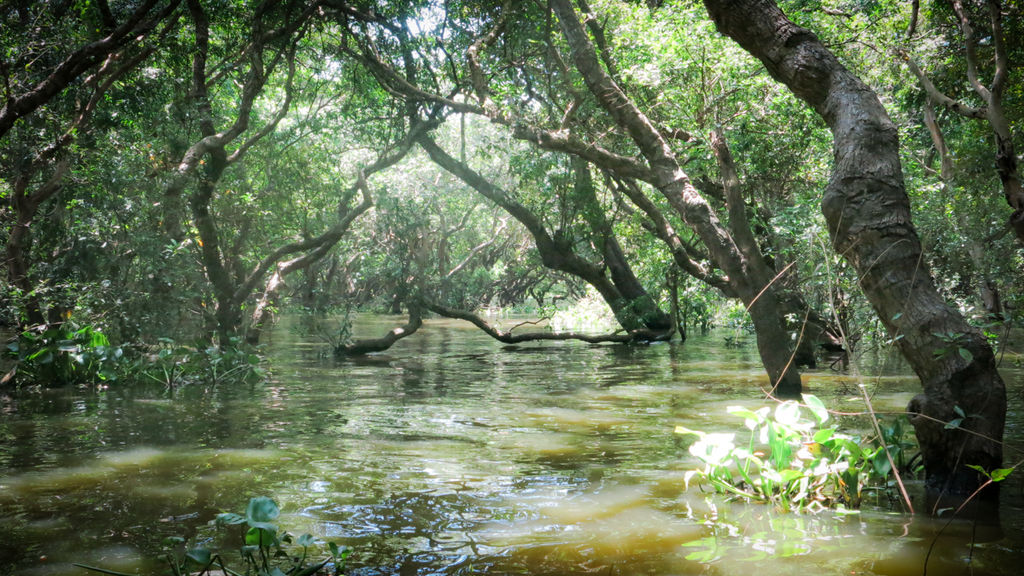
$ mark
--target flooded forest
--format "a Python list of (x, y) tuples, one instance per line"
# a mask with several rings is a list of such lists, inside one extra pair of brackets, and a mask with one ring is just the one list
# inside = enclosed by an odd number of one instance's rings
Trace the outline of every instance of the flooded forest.
[(747, 574), (1016, 575), (1024, 559), (1024, 152), (1024, 8), (1009, 0), (41, 0), (0, 2), (0, 576), (172, 575), (263, 576)]

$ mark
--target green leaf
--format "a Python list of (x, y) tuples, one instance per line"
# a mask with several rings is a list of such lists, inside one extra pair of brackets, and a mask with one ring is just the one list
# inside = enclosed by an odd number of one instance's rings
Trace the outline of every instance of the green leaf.
[(205, 548), (195, 548), (186, 552), (186, 558), (189, 559), (202, 566), (208, 566), (211, 562), (212, 556), (211, 551)]
[(958, 416), (962, 418), (966, 418), (966, 414), (965, 413), (961, 407), (957, 405), (956, 404), (953, 408), (954, 413), (958, 415)]
[(796, 402), (788, 401), (780, 404), (776, 407), (775, 414), (776, 421), (787, 426), (794, 426), (800, 421), (800, 410), (799, 406)]
[(217, 525), (234, 525), (241, 524), (246, 522), (246, 518), (238, 514), (232, 513), (222, 513), (217, 516), (215, 520)]
[(306, 547), (312, 546), (315, 542), (315, 538), (311, 534), (306, 533), (298, 537), (297, 544), (301, 546)]
[(872, 459), (872, 463), (874, 471), (877, 476), (884, 477), (888, 476), (892, 468), (888, 456), (884, 450), (879, 449)]
[(944, 427), (944, 429), (954, 429), (959, 428), (964, 418), (957, 418), (948, 422)]
[(251, 524), (262, 522), (270, 522), (276, 519), (279, 515), (280, 511), (276, 503), (271, 499), (267, 497), (253, 497), (249, 502), (246, 512), (246, 518)]
[(674, 434), (689, 435), (694, 435), (703, 438), (705, 434), (703, 431), (694, 430), (687, 428), (683, 426), (676, 426), (674, 430)]
[(248, 530), (245, 536), (245, 545), (252, 546), (268, 547), (274, 544), (276, 540), (276, 526), (264, 523), (259, 526), (254, 526)]
[(759, 420), (759, 414), (755, 412), (740, 406), (728, 406), (726, 409), (727, 413), (748, 419), (755, 420)]
[(973, 361), (973, 354), (968, 350), (964, 348), (958, 348), (958, 352), (961, 357), (968, 362)]
[(813, 441), (817, 443), (824, 443), (832, 437), (836, 430), (835, 428), (827, 428), (818, 430), (813, 436)]
[(822, 424), (828, 420), (829, 416), (828, 410), (820, 399), (813, 395), (809, 394), (803, 394), (802, 396), (804, 401), (818, 421), (819, 425)]
[(1014, 471), (1015, 467), (1009, 468), (1002, 468), (991, 471), (990, 477), (993, 482), (1000, 482), (1006, 478)]

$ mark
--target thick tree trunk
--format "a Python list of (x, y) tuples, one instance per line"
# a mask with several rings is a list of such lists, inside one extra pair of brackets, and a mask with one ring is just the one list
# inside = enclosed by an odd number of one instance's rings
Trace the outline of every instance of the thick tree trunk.
[[(996, 369), (993, 353), (985, 338), (939, 296), (923, 260), (920, 242), (913, 227), (900, 164), (896, 129), (873, 91), (842, 66), (814, 34), (791, 23), (772, 0), (705, 0), (706, 8), (719, 29), (764, 63), (770, 73), (819, 112), (834, 134), (835, 167), (822, 204), (834, 246), (858, 271), (863, 289), (883, 324), (897, 338), (897, 345), (920, 378), (925, 391), (908, 406), (922, 451), (929, 488), (934, 491), (965, 494), (980, 486), (981, 477), (965, 465), (978, 465), (989, 470), (1001, 466), (1006, 399), (1005, 386)], [(956, 407), (966, 415), (959, 427), (946, 429), (944, 424), (957, 418)]]

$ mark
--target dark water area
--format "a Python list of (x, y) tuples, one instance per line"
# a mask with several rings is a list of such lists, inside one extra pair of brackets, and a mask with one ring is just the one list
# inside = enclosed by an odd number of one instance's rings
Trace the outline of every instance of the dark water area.
[[(25, 391), (0, 398), (0, 574), (83, 575), (72, 561), (145, 575), (162, 572), (155, 560), (165, 536), (186, 536), (192, 544), (217, 544), (225, 532), (209, 524), (218, 512), (242, 512), (250, 496), (270, 495), (281, 505), (280, 527), (296, 535), (305, 533), (352, 548), (349, 575), (502, 574), (740, 574), (1017, 575), (1024, 564), (1024, 470), (1011, 475), (1003, 489), (997, 523), (902, 514), (899, 504), (882, 497), (854, 515), (780, 513), (767, 506), (732, 503), (683, 482), (684, 473), (697, 465), (686, 449), (688, 438), (672, 433), (677, 425), (712, 431), (735, 431), (743, 422), (725, 412), (728, 406), (761, 407), (766, 380), (752, 347), (727, 348), (722, 334), (691, 338), (685, 345), (620, 346), (556, 343), (503, 347), (467, 324), (429, 319), (419, 333), (372, 357), (340, 362), (325, 356), (323, 342), (297, 334), (286, 320), (270, 334), (266, 348), (270, 376), (266, 383), (227, 387), (188, 386), (170, 393), (161, 386)], [(919, 387), (917, 381), (899, 361), (867, 354), (857, 365), (878, 412), (900, 412)], [(805, 373), (805, 387), (836, 411), (863, 412), (864, 404), (856, 376), (825, 369)], [(1020, 358), (1007, 353), (1002, 365), (1010, 397), (1007, 443), (1024, 445)], [(404, 318), (361, 317), (356, 334), (375, 338)], [(839, 417), (845, 427), (867, 430), (863, 417)], [(1007, 449), (1008, 465), (1022, 453)]]

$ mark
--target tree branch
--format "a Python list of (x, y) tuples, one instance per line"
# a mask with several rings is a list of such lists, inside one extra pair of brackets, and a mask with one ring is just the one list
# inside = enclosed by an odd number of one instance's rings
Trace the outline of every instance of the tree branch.
[(471, 323), (493, 338), (506, 344), (515, 344), (534, 341), (565, 341), (572, 340), (581, 341), (593, 344), (600, 343), (624, 343), (647, 342), (664, 340), (671, 336), (672, 332), (658, 332), (647, 330), (636, 330), (629, 332), (619, 332), (598, 335), (572, 332), (531, 332), (515, 334), (499, 330), (477, 315), (466, 311), (451, 309), (432, 302), (428, 302), (424, 305), (431, 311), (448, 318), (463, 320)]

